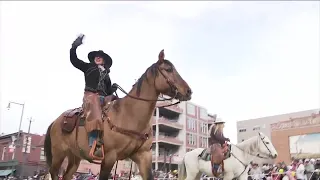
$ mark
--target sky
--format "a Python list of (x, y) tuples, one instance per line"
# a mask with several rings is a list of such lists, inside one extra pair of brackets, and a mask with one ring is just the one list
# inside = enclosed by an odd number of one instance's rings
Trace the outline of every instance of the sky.
[(194, 93), (191, 101), (207, 108), (209, 113), (216, 114), (226, 122), (225, 135), (236, 143), (236, 121), (247, 119), (311, 109), (320, 108), (319, 33), (320, 22), (319, 17), (320, 2), (292, 2), (264, 1), (240, 2), (212, 2), (206, 1), (198, 2), (59, 2), (16, 2), (0, 1), (0, 84), (1, 88), (0, 105), (0, 132), (8, 133), (17, 131), (22, 107), (14, 105), (7, 111), (8, 101), (26, 102), (22, 129), (27, 132), (29, 116), (34, 118), (30, 131), (41, 134), (45, 132), (48, 125), (64, 111), (81, 105), (84, 83), (83, 73), (74, 68), (69, 61), (69, 50), (74, 39), (81, 33), (85, 34), (84, 44), (78, 48), (78, 56), (85, 61), (87, 53), (92, 50), (105, 50), (114, 60), (110, 75), (112, 80), (127, 90), (131, 89), (132, 85), (149, 66), (156, 61), (159, 51), (164, 48), (166, 56), (176, 67), (182, 77), (188, 82)]

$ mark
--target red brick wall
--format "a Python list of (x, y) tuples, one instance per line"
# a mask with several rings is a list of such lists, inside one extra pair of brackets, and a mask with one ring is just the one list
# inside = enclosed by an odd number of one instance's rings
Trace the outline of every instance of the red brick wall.
[(273, 124), (271, 125), (272, 129), (271, 135), (271, 139), (274, 146), (278, 152), (278, 156), (276, 160), (276, 162), (283, 161), (287, 163), (291, 162), (289, 139), (290, 136), (309, 134), (314, 133), (320, 133), (320, 119), (319, 121), (320, 116), (318, 114), (317, 117), (310, 117), (312, 116), (307, 117), (303, 117), (298, 119), (295, 119), (289, 120), (293, 122), (300, 121), (300, 122), (304, 121), (305, 122), (310, 121), (311, 118), (313, 120), (314, 124), (300, 124), (300, 127), (297, 123), (297, 126), (292, 125), (292, 127), (287, 127), (283, 129), (278, 129), (279, 125), (283, 124), (289, 121), (282, 122)]
[[(32, 148), (30, 153), (27, 154), (27, 158), (25, 162), (27, 164), (36, 164), (40, 163), (40, 161), (41, 147), (38, 147), (38, 146), (40, 142), (43, 138), (43, 136), (34, 134), (31, 134), (32, 138), (31, 142), (32, 144), (31, 146), (35, 148)], [(9, 152), (9, 148), (8, 147), (11, 143), (11, 135), (6, 135), (8, 136), (4, 136), (0, 137), (0, 162), (2, 162), (11, 161), (12, 159), (13, 152)], [(21, 162), (23, 161), (23, 156), (22, 149), (21, 147), (17, 147), (16, 151), (17, 151), (14, 158)], [(7, 147), (6, 151), (5, 152), (3, 161), (1, 158), (4, 145), (6, 148)], [(21, 134), (20, 143), (22, 144), (23, 137), (24, 137), (22, 132)], [(13, 135), (17, 136), (17, 132)]]

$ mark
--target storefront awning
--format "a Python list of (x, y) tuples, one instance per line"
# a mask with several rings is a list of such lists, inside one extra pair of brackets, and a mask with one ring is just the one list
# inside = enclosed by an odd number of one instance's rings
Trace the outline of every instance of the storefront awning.
[[(9, 167), (16, 166), (20, 163), (17, 162), (19, 161), (13, 160), (12, 161), (0, 162), (0, 167)], [(4, 169), (6, 168), (1, 168)]]
[(15, 169), (11, 169), (9, 170), (0, 170), (0, 177), (8, 176), (9, 175), (15, 171)]

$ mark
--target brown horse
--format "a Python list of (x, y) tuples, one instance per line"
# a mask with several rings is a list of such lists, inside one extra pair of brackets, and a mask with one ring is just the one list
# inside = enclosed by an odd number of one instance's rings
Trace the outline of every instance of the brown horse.
[[(107, 179), (114, 164), (118, 160), (122, 160), (128, 158), (132, 159), (137, 164), (143, 179), (153, 179), (151, 171), (152, 167), (152, 154), (151, 150), (152, 142), (152, 129), (151, 118), (160, 94), (164, 94), (181, 101), (187, 101), (191, 99), (192, 92), (189, 86), (181, 77), (172, 63), (168, 60), (164, 59), (164, 53), (162, 49), (159, 55), (157, 62), (150, 66), (133, 87), (131, 91), (123, 98), (115, 100), (106, 97), (106, 104), (103, 109), (103, 146), (104, 157), (101, 161), (101, 165), (100, 180)], [(55, 120), (48, 128), (44, 144), (45, 153), (51, 176), (53, 180), (58, 180), (58, 172), (65, 157), (68, 157), (68, 165), (63, 178), (69, 180), (76, 171), (82, 158), (90, 162), (94, 162), (89, 157), (90, 152), (87, 133), (83, 126), (82, 108), (77, 109), (66, 111)], [(72, 128), (66, 128), (67, 125)]]

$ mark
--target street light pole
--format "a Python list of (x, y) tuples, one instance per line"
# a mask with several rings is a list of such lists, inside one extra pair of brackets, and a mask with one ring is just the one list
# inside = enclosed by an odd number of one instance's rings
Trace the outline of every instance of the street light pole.
[(14, 151), (12, 159), (14, 159), (16, 156), (15, 157), (16, 153), (16, 147), (19, 142), (20, 138), (20, 134), (22, 122), (23, 118), (24, 112), (25, 103), (19, 103), (11, 101), (9, 101), (7, 108), (10, 109), (12, 103), (13, 104), (14, 104), (22, 106), (22, 110), (20, 118), (18, 133), (17, 138), (15, 143), (14, 141)]

